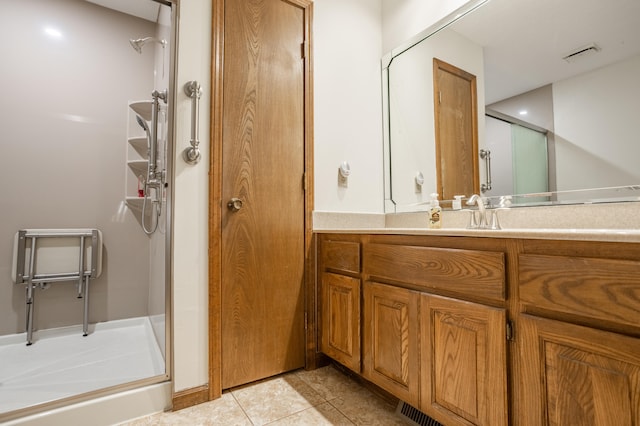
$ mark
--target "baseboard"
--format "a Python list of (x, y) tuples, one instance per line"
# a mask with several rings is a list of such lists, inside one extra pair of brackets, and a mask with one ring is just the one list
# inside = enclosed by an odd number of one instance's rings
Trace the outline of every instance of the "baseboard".
[(207, 385), (200, 386), (176, 392), (172, 394), (172, 410), (174, 411), (179, 410), (203, 403), (209, 401), (209, 386)]

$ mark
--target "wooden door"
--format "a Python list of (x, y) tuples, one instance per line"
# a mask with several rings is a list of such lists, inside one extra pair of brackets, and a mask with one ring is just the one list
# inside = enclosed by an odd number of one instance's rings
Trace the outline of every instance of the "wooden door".
[(478, 194), (480, 190), (479, 183), (477, 112), (476, 77), (469, 73), (454, 66), (434, 58), (434, 96), (437, 186), (440, 200), (452, 200), (455, 195), (465, 195)]
[(321, 292), (322, 296), (321, 311), (322, 322), (321, 337), (321, 351), (332, 358), (354, 371), (360, 373), (360, 279), (332, 273), (324, 272), (321, 276)]
[(365, 282), (363, 289), (364, 300), (363, 347), (362, 369), (364, 377), (404, 401), (414, 406), (418, 406), (420, 376), (418, 356), (419, 346), (419, 334), (418, 313), (419, 293), (398, 287), (371, 282)]
[(221, 387), (225, 389), (302, 367), (305, 363), (305, 330), (304, 326), (305, 210), (304, 178), (305, 162), (305, 9), (292, 2), (281, 0), (224, 0), (224, 37), (222, 114), (221, 239)]
[(448, 298), (423, 294), (420, 301), (421, 321), (421, 362), (422, 380), (420, 409), (445, 425), (483, 425), (492, 426), (507, 425), (506, 330), (505, 310)]
[(625, 336), (571, 324), (523, 315), (520, 320), (519, 344), (523, 345), (520, 352), (523, 358), (519, 360), (523, 374), (521, 381), (523, 389), (520, 413), (522, 417), (517, 423), (522, 425), (629, 426), (640, 426), (640, 339)]

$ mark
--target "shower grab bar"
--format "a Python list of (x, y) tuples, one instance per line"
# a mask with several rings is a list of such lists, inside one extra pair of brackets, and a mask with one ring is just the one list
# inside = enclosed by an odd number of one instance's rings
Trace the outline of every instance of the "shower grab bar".
[[(33, 317), (35, 288), (39, 284), (68, 281), (78, 281), (78, 298), (84, 298), (83, 315), (83, 336), (88, 336), (89, 279), (98, 277), (101, 272), (101, 232), (96, 229), (87, 229), (83, 230), (19, 230), (14, 241), (14, 264), (13, 279), (16, 284), (26, 283), (26, 313), (27, 345), (31, 345), (33, 341)], [(44, 238), (79, 238), (78, 269), (72, 272), (40, 273), (35, 274), (38, 240)], [(86, 264), (89, 259), (85, 259), (85, 242), (86, 238), (91, 238), (90, 269), (86, 269)], [(29, 253), (27, 258), (27, 241), (30, 241)], [(28, 271), (25, 271), (25, 263), (28, 264)]]
[(492, 189), (491, 168), (491, 150), (480, 149), (479, 154), (481, 159), (485, 160), (486, 178), (486, 183), (481, 184), (481, 192), (483, 193)]
[(201, 158), (201, 154), (199, 148), (199, 138), (198, 134), (199, 126), (198, 122), (199, 118), (199, 100), (202, 94), (202, 89), (200, 84), (195, 80), (193, 81), (188, 81), (184, 86), (184, 90), (187, 96), (189, 96), (192, 100), (191, 131), (190, 147), (188, 147), (183, 151), (183, 155), (185, 162), (191, 165), (197, 164)]

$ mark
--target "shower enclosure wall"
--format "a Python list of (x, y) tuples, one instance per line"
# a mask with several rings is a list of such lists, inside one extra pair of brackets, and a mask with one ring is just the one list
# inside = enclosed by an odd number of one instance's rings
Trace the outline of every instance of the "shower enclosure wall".
[[(146, 0), (119, 2), (138, 11), (134, 12), (108, 7), (109, 0), (23, 0), (0, 2), (0, 33), (7, 42), (1, 44), (0, 160), (0, 212), (0, 393), (0, 421), (50, 406), (56, 400), (108, 387), (112, 392), (125, 383), (150, 383), (167, 379), (167, 270), (170, 241), (171, 141), (173, 16), (171, 3)], [(73, 281), (35, 289), (33, 346), (25, 346), (25, 286), (11, 281), (13, 241), (17, 230), (99, 228), (103, 237), (102, 274), (90, 282), (89, 317), (89, 336), (81, 337), (83, 304)], [(138, 122), (134, 105), (151, 104), (153, 91), (168, 91), (157, 112), (157, 152), (149, 152), (146, 132)], [(148, 37), (166, 42), (147, 43), (138, 53), (128, 41)], [(149, 178), (148, 165), (151, 158), (157, 158), (155, 187)], [(152, 132), (155, 125), (152, 116), (143, 117)], [(69, 372), (72, 366), (79, 371), (56, 374), (56, 367)], [(143, 359), (130, 361), (135, 352), (141, 352)], [(27, 365), (31, 357), (39, 365)]]

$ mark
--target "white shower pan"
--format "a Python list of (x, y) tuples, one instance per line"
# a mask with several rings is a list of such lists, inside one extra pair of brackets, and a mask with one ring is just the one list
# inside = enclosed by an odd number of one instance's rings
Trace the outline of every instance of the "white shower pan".
[(105, 322), (91, 325), (91, 335), (83, 338), (81, 325), (33, 332), (37, 344), (25, 346), (25, 333), (0, 337), (0, 409), (0, 413), (11, 411), (104, 388), (165, 374), (165, 363), (148, 318), (138, 318)]

